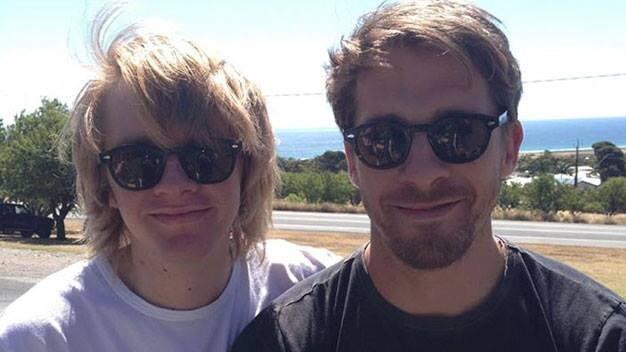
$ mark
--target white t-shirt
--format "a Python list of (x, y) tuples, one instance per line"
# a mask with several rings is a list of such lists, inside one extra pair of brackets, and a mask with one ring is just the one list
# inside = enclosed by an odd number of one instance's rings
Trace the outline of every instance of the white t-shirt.
[(134, 293), (120, 280), (104, 257), (99, 257), (74, 264), (44, 279), (7, 307), (0, 317), (0, 351), (56, 351), (150, 351), (227, 351), (239, 333), (266, 305), (296, 282), (336, 262), (339, 258), (327, 250), (295, 245), (283, 240), (268, 240), (266, 244), (265, 261), (261, 260), (254, 250), (246, 258), (235, 262), (228, 284), (218, 299), (207, 306), (185, 311), (166, 309), (152, 305)]

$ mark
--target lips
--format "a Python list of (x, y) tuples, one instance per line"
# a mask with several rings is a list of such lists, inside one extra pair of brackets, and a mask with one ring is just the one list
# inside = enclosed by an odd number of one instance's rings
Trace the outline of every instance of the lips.
[(416, 220), (433, 220), (444, 216), (448, 214), (458, 205), (462, 202), (462, 199), (458, 199), (454, 200), (449, 200), (430, 203), (399, 204), (391, 205), (404, 215)]
[(149, 213), (150, 216), (160, 222), (166, 224), (178, 224), (191, 223), (199, 221), (205, 217), (209, 213), (211, 209), (210, 207), (198, 208), (180, 207), (182, 208), (173, 208), (161, 209)]

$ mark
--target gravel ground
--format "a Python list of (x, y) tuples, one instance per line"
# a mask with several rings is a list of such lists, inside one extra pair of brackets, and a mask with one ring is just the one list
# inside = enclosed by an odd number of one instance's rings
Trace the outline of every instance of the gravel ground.
[(23, 249), (16, 249), (0, 247), (0, 278), (12, 279), (27, 282), (35, 282), (48, 275), (84, 258), (83, 254), (77, 254), (53, 252)]

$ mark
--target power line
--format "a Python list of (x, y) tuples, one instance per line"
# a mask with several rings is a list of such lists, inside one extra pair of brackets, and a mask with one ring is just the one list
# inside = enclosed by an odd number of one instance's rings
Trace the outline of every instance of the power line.
[[(626, 72), (618, 72), (620, 73), (599, 74), (595, 75), (573, 76), (569, 76), (553, 78), (542, 79), (522, 81), (523, 84), (545, 83), (563, 81), (570, 81), (590, 79), (603, 78), (610, 78), (617, 77), (626, 76)], [(321, 96), (326, 94), (323, 92), (302, 92), (300, 93), (274, 93), (264, 95), (267, 97), (286, 97), (309, 96)]]
[(535, 83), (553, 82), (560, 81), (565, 81), (582, 80), (586, 79), (605, 78), (617, 77), (622, 76), (626, 76), (626, 71), (621, 73), (601, 74), (596, 75), (576, 76), (564, 77), (547, 79), (543, 79), (523, 81), (524, 84)]
[[(553, 78), (541, 79), (522, 81), (523, 84), (545, 83), (563, 81), (570, 81), (590, 79), (603, 78), (610, 78), (626, 76), (626, 72), (620, 72), (618, 73), (600, 74), (594, 75), (572, 76), (559, 77)], [(294, 93), (273, 93), (264, 95), (267, 97), (286, 97), (309, 96), (321, 96), (327, 94), (324, 92), (296, 92)], [(0, 91), (0, 96), (12, 96), (29, 97), (30, 95), (26, 93), (1, 93)], [(46, 96), (39, 96), (42, 98)]]
[(264, 96), (269, 97), (285, 97), (304, 96), (318, 96), (326, 94), (322, 92), (303, 92), (301, 93), (279, 93), (267, 94)]

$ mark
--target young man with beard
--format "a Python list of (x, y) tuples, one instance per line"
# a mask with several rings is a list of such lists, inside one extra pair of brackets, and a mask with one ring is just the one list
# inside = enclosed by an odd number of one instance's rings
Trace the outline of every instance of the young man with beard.
[(523, 134), (517, 111), (522, 89), (519, 68), (496, 18), (473, 5), (452, 1), (434, 1), (385, 5), (364, 17), (352, 35), (332, 53), (327, 84), (329, 100), (344, 136), (350, 177), (360, 192), (372, 225), (370, 243), (337, 265), (302, 282), (266, 309), (243, 333), (235, 344), (235, 351), (626, 351), (626, 308), (623, 299), (573, 269), (513, 245), (493, 233), (490, 216), (502, 179), (514, 171)]

